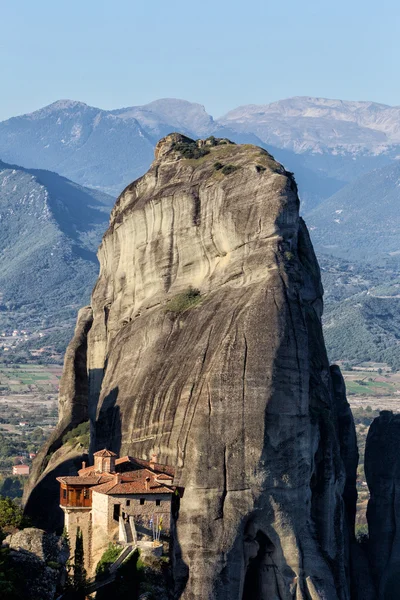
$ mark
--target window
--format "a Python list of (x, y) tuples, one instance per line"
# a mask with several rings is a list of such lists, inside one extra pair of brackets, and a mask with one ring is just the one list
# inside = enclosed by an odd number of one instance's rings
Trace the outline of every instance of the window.
[(117, 521), (119, 520), (120, 512), (120, 506), (119, 504), (115, 504), (113, 508), (113, 518), (116, 522)]
[(63, 499), (66, 499), (67, 497), (67, 490), (65, 489), (63, 489)]
[(130, 506), (130, 500), (127, 500), (126, 502), (126, 506)]
[(156, 506), (160, 506), (161, 504), (161, 500), (160, 499), (156, 499)]
[(140, 505), (144, 505), (145, 503), (145, 498), (140, 498)]
[(89, 498), (89, 491), (88, 489), (84, 489), (84, 498), (87, 499)]

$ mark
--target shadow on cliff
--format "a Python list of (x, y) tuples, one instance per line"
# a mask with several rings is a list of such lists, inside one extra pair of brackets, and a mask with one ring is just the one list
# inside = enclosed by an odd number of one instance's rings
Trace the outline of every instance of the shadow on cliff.
[[(236, 597), (240, 600), (265, 600), (265, 598), (272, 598), (281, 599), (289, 597), (286, 582), (289, 580), (293, 581), (297, 578), (295, 573), (287, 563), (279, 538), (271, 527), (272, 518), (271, 508), (261, 501), (256, 503), (251, 515), (243, 520), (234, 545), (226, 558), (226, 566), (222, 569), (214, 589), (215, 598), (227, 598), (226, 594), (233, 582), (240, 580), (241, 595)], [(236, 584), (233, 593), (237, 593)]]
[[(251, 511), (243, 521), (225, 568), (219, 577), (221, 590), (216, 590), (215, 597), (225, 598), (223, 591), (227, 589), (227, 581), (240, 579), (242, 590), (241, 600), (260, 600), (292, 597), (294, 590), (308, 597), (313, 580), (323, 581), (323, 592), (330, 597), (336, 588), (340, 597), (347, 595), (350, 587), (349, 566), (349, 537), (353, 538), (356, 495), (355, 478), (358, 459), (354, 425), (345, 394), (338, 394), (342, 404), (337, 407), (321, 325), (322, 297), (319, 268), (306, 230), (303, 225), (299, 230), (298, 251), (300, 269), (296, 270), (292, 264), (283, 264), (282, 257), (277, 256), (278, 273), (281, 280), (281, 292), (285, 303), (281, 311), (279, 338), (274, 357), (272, 377), (275, 391), (266, 402), (263, 450), (260, 465), (260, 477), (264, 466), (270, 466), (274, 477), (265, 471), (260, 493)], [(304, 452), (304, 443), (314, 450), (311, 469), (308, 452)], [(351, 442), (351, 451), (343, 451), (344, 442)], [(286, 539), (285, 554), (282, 548), (282, 535)], [(337, 493), (343, 487), (343, 498), (339, 498)], [(297, 555), (302, 557), (302, 563), (297, 562)], [(348, 515), (343, 516), (343, 504)], [(294, 541), (287, 544), (290, 535)], [(301, 281), (302, 289), (296, 286)]]
[[(12, 573), (12, 586), (15, 590), (9, 594), (5, 591), (7, 584), (1, 581), (4, 594), (1, 596), (2, 600), (40, 598), (54, 598), (59, 595), (55, 591), (60, 585), (64, 576), (64, 568), (65, 562), (59, 562), (53, 559), (48, 561), (29, 550), (22, 548), (9, 547), (10, 557), (10, 570)], [(60, 569), (54, 570), (54, 564), (59, 564)], [(49, 563), (53, 565), (51, 571), (49, 576)], [(8, 547), (7, 541), (5, 544)]]
[(95, 433), (92, 445), (96, 451), (105, 448), (111, 450), (119, 455), (122, 442), (122, 425), (120, 408), (117, 404), (119, 390), (118, 386), (110, 391), (108, 395), (104, 398), (95, 423)]
[(62, 533), (64, 524), (64, 515), (62, 510), (59, 505), (60, 490), (59, 483), (56, 478), (62, 476), (76, 475), (78, 470), (82, 467), (82, 461), (89, 459), (86, 453), (64, 461), (60, 463), (43, 477), (33, 488), (28, 498), (24, 508), (24, 512), (31, 520), (34, 526), (47, 531), (55, 532), (59, 535)]

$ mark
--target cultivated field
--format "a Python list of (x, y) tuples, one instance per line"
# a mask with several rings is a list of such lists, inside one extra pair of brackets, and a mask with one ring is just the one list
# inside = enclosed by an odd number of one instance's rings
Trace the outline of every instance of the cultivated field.
[(38, 426), (47, 429), (54, 427), (57, 421), (57, 397), (62, 367), (57, 365), (50, 365), (46, 366), (29, 364), (29, 365), (0, 366), (0, 431), (18, 434)]

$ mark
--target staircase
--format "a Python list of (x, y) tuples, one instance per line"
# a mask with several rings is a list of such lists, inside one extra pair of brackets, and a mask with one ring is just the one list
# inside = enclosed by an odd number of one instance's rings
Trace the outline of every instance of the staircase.
[(124, 547), (122, 551), (116, 560), (112, 564), (109, 568), (109, 574), (106, 578), (96, 581), (96, 579), (89, 580), (85, 592), (88, 595), (107, 585), (111, 583), (115, 580), (118, 569), (124, 561), (128, 559), (131, 555), (136, 550), (137, 546), (135, 543), (130, 543)]
[(124, 526), (126, 534), (126, 541), (127, 543), (131, 543), (133, 542), (133, 538), (131, 529), (129, 521), (124, 521)]
[(110, 567), (109, 569), (110, 573), (114, 573), (119, 567), (136, 549), (136, 544), (130, 544), (125, 547), (116, 560)]

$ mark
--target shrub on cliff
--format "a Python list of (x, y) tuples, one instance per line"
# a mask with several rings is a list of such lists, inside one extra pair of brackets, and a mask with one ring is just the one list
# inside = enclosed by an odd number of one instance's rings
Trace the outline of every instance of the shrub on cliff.
[(169, 312), (178, 314), (183, 312), (188, 309), (192, 308), (199, 304), (201, 299), (200, 292), (198, 289), (190, 288), (188, 290), (182, 293), (178, 294), (169, 301), (166, 306), (166, 310)]
[(110, 543), (108, 547), (102, 556), (96, 567), (96, 576), (101, 576), (107, 574), (111, 565), (116, 561), (123, 548), (116, 545)]
[(176, 142), (172, 145), (172, 149), (180, 153), (183, 158), (190, 159), (197, 159), (209, 154), (209, 150), (203, 147), (198, 147), (196, 143), (192, 140), (186, 140), (188, 141)]
[(90, 426), (89, 421), (87, 421), (78, 425), (78, 426), (71, 430), (63, 436), (62, 441), (64, 444), (67, 443), (73, 445), (76, 443), (80, 443), (83, 447), (88, 448), (90, 441)]
[(221, 170), (221, 171), (224, 175), (228, 175), (234, 172), (239, 169), (239, 167), (232, 164), (226, 164)]
[(132, 555), (121, 564), (117, 571), (115, 581), (110, 584), (99, 589), (96, 595), (96, 600), (108, 600), (111, 598), (118, 598), (118, 600), (138, 600), (140, 593), (140, 586), (143, 580), (144, 575), (143, 571), (144, 567), (139, 555), (139, 551), (137, 549)]

